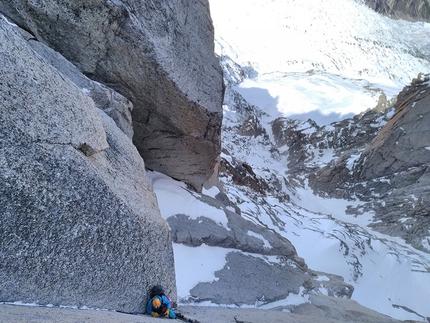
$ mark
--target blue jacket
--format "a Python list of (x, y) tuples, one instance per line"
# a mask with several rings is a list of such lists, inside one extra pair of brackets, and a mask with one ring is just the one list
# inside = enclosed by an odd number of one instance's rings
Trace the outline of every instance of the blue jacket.
[[(169, 317), (173, 319), (176, 318), (176, 314), (174, 312), (171, 308), (171, 303), (169, 299), (165, 296), (164, 295), (162, 296), (155, 296), (148, 301), (146, 309), (147, 314), (151, 315), (153, 311), (154, 312), (158, 313), (160, 316), (164, 316), (164, 314), (168, 309), (169, 311)], [(161, 307), (162, 308), (158, 309), (153, 308), (152, 303), (152, 302), (155, 298), (159, 298), (161, 303)]]

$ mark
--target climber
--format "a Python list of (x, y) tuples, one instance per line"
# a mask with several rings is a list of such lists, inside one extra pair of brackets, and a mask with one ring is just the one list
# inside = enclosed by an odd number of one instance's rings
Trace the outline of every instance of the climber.
[(165, 295), (162, 287), (158, 285), (152, 288), (150, 295), (150, 299), (148, 302), (146, 309), (147, 314), (151, 315), (154, 317), (169, 317), (175, 320), (176, 315), (172, 308), (170, 299)]
[(200, 323), (199, 321), (192, 319), (188, 318), (181, 313), (175, 312), (172, 309), (172, 305), (171, 300), (169, 296), (165, 295), (162, 285), (156, 285), (151, 289), (150, 294), (150, 299), (148, 302), (146, 309), (147, 314), (151, 315), (154, 317), (169, 317), (169, 318), (181, 320), (188, 323)]
[(154, 317), (169, 317), (173, 319), (177, 318), (175, 313), (171, 308), (171, 303), (169, 299), (165, 296), (153, 296), (148, 303), (147, 308), (146, 310), (148, 314), (152, 315)]

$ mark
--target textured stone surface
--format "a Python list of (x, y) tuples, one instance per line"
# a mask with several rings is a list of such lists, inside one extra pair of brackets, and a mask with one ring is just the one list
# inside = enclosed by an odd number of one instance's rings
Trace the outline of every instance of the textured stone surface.
[(393, 323), (398, 321), (390, 317), (364, 307), (352, 300), (329, 297), (321, 295), (311, 295), (309, 298), (310, 304), (303, 304), (298, 306), (293, 312), (294, 314), (309, 315), (321, 319), (329, 319), (342, 322), (358, 322), (369, 323), (373, 322), (388, 323)]
[(365, 3), (371, 8), (380, 13), (395, 19), (402, 19), (412, 21), (430, 21), (430, 4), (428, 0), (365, 0)]
[(19, 25), (33, 34), (36, 39), (45, 43), (63, 55), (87, 76), (116, 90), (133, 103), (134, 142), (145, 161), (146, 166), (187, 182), (199, 190), (212, 173), (220, 150), (220, 131), (222, 116), (223, 87), (221, 70), (213, 52), (213, 28), (207, 0), (161, 1), (113, 1), (101, 0), (83, 1), (69, 0), (29, 1), (0, 2), (0, 11)]
[[(0, 72), (0, 91), (2, 112), (0, 116), (0, 139), (10, 144), (20, 145), (24, 142), (44, 142), (54, 144), (69, 144), (75, 148), (84, 150), (87, 156), (101, 151), (107, 148), (106, 136), (99, 116), (92, 100), (81, 91), (79, 92), (72, 82), (65, 79), (39, 57), (35, 56), (26, 43), (4, 20), (0, 20), (2, 29), (0, 34), (2, 68)], [(62, 102), (61, 108), (58, 103)]]
[[(201, 323), (238, 323), (242, 322), (251, 323), (274, 322), (305, 323), (313, 322), (326, 323), (350, 323), (355, 322), (360, 323), (364, 322), (371, 323), (392, 323), (401, 322), (380, 314), (370, 311), (353, 301), (348, 300), (349, 306), (341, 299), (338, 306), (335, 299), (327, 299), (338, 311), (336, 315), (339, 319), (332, 318), (326, 314), (327, 308), (322, 309), (315, 305), (301, 306), (297, 313), (293, 314), (281, 311), (273, 310), (263, 310), (251, 308), (245, 309), (243, 308), (221, 307), (180, 306), (179, 310), (189, 318), (198, 320)], [(33, 307), (5, 305), (0, 305), (0, 323), (55, 323), (59, 322), (66, 323), (75, 323), (79, 322), (94, 323), (155, 323), (160, 322), (160, 318), (154, 318), (148, 315), (129, 315), (108, 311), (82, 310), (62, 308)], [(351, 313), (345, 312), (346, 307)], [(322, 299), (317, 303), (322, 305)], [(408, 321), (408, 323), (414, 323), (414, 321)]]
[(147, 180), (143, 161), (131, 141), (106, 114), (96, 108), (93, 100), (67, 78), (38, 56), (20, 35), (17, 29), (0, 19), (0, 142), (0, 301), (21, 301), (29, 303), (83, 306), (131, 311), (143, 311), (147, 291), (153, 284), (162, 283), (175, 300), (176, 294), (173, 254), (168, 227), (160, 215), (155, 196)]
[(112, 89), (98, 82), (93, 81), (84, 75), (71, 63), (60, 54), (44, 44), (31, 37), (28, 40), (28, 44), (51, 65), (69, 79), (85, 93), (92, 98), (97, 108), (101, 109), (105, 112), (115, 121), (117, 125), (129, 138), (133, 138), (132, 119), (131, 114), (133, 107), (130, 101), (120, 94)]

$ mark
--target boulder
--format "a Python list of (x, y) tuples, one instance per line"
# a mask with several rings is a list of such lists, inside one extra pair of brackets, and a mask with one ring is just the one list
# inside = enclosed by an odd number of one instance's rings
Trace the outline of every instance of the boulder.
[(37, 1), (18, 0), (0, 3), (0, 11), (33, 35), (38, 40), (58, 51), (87, 76), (116, 90), (132, 102), (134, 106), (132, 114), (135, 144), (149, 169), (156, 170), (188, 183), (200, 191), (204, 182), (212, 175), (220, 149), (220, 132), (222, 116), (223, 85), (221, 68), (214, 55), (213, 28), (207, 0), (192, 0), (184, 2), (160, 1), (129, 1), (85, 0)]
[(176, 290), (172, 248), (169, 229), (160, 215), (155, 195), (147, 179), (143, 161), (131, 141), (104, 112), (96, 108), (94, 101), (64, 75), (33, 50), (15, 27), (0, 18), (0, 53), (0, 186), (0, 302), (16, 302), (91, 307), (133, 312), (143, 312), (149, 287), (162, 282), (168, 293), (176, 300)]

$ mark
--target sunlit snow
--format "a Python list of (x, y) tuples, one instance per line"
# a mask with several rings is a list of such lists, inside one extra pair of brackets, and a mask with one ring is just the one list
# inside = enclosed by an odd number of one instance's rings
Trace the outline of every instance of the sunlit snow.
[(178, 181), (173, 181), (166, 175), (156, 172), (148, 172), (148, 177), (152, 180), (153, 188), (157, 193), (157, 199), (164, 201), (170, 201), (167, 203), (159, 203), (159, 207), (162, 215), (166, 219), (172, 215), (181, 214), (185, 214), (192, 219), (196, 219), (201, 216), (204, 216), (212, 219), (217, 223), (222, 224), (227, 230), (231, 230), (227, 226), (227, 218), (225, 213), (213, 207), (208, 206), (202, 202), (196, 199), (192, 192), (186, 189), (186, 184)]
[(310, 118), (321, 124), (326, 124), (338, 119), (358, 113), (375, 106), (382, 91), (389, 98), (394, 96), (419, 73), (428, 71), (428, 54), (430, 47), (430, 24), (396, 21), (378, 15), (359, 1), (349, 0), (304, 1), (284, 0), (265, 1), (261, 0), (212, 0), (210, 4), (215, 27), (216, 54), (230, 56), (236, 63), (256, 70), (251, 78), (237, 86), (238, 91), (251, 103), (268, 110), (272, 117), (277, 117), (276, 112), (284, 116), (291, 116), (303, 120)]

